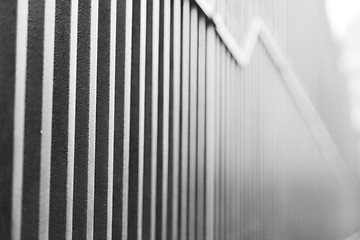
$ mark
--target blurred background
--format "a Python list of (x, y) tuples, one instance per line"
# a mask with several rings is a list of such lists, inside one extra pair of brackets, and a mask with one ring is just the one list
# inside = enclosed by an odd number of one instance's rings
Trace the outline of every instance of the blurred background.
[(335, 0), (326, 0), (326, 10), (331, 30), (332, 36), (334, 40), (340, 48), (340, 55), (338, 59), (338, 64), (339, 68), (346, 76), (346, 83), (349, 96), (349, 100), (352, 127), (359, 133), (360, 129), (360, 62), (360, 1), (348, 0), (341, 1)]

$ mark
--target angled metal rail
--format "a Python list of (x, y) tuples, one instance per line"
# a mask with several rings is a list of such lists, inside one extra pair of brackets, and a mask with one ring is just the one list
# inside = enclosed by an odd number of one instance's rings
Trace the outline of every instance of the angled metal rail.
[(314, 138), (332, 173), (336, 176), (341, 186), (352, 191), (358, 192), (360, 189), (360, 184), (359, 179), (354, 176), (350, 171), (323, 121), (302, 86), (298, 77), (267, 26), (260, 16), (255, 16), (249, 28), (242, 46), (240, 46), (227, 27), (220, 14), (216, 12), (214, 6), (205, 0), (196, 0), (196, 2), (208, 18), (212, 21), (215, 26), (215, 30), (235, 60), (239, 66), (246, 67), (249, 63), (258, 41), (262, 41), (279, 72), (282, 78), (284, 83)]

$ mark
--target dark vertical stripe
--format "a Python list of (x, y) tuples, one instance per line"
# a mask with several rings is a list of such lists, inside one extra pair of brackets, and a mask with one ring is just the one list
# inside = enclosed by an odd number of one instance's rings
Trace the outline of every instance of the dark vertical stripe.
[(123, 173), (123, 152), (124, 120), (124, 88), (125, 44), (125, 23), (126, 1), (118, 1), (117, 5), (116, 42), (116, 61), (115, 84), (115, 121), (114, 128), (115, 126), (114, 137), (114, 163), (113, 196), (113, 210), (112, 235), (114, 239), (121, 239), (122, 229), (122, 201), (123, 189), (122, 185)]
[(17, 5), (16, 1), (7, 0), (0, 2), (0, 16), (2, 16), (0, 20), (0, 107), (1, 111), (0, 118), (0, 186), (0, 236), (4, 239), (10, 239), (11, 231), (11, 215), (12, 203), (11, 199), (12, 193), (13, 153), (14, 114), (15, 76), (15, 67), (16, 21)]
[(110, 84), (109, 80), (110, 54), (110, 16), (111, 18), (110, 0), (100, 0), (99, 5), (98, 34), (98, 49), (97, 78), (96, 116), (96, 124), (95, 169), (95, 188), (94, 211), (94, 239), (104, 239), (107, 235), (107, 209), (108, 179), (109, 153), (108, 155), (109, 123), (109, 90)]
[(39, 1), (31, 0), (29, 3), (28, 42), (27, 68), (26, 83), (25, 118), (24, 160), (23, 185), (22, 216), (21, 239), (38, 239), (39, 209), (39, 191), (40, 169), (41, 128), (42, 91), (43, 56), (44, 6), (44, 1)]
[(91, 2), (84, 0), (79, 0), (78, 31), (78, 43), (77, 74), (76, 101), (75, 144), (74, 177), (74, 193), (73, 216), (73, 239), (85, 239), (87, 230), (87, 193), (88, 171), (88, 156), (89, 112), (89, 92), (90, 44), (90, 27), (91, 17), (90, 13), (91, 9)]
[(49, 239), (65, 239), (66, 231), (66, 203), (67, 193), (66, 189), (67, 179), (67, 162), (68, 140), (68, 111), (69, 89), (69, 64), (70, 42), (70, 19), (71, 3), (67, 1), (56, 1), (55, 32), (54, 67), (53, 97), (52, 138), (51, 171), (50, 190), (50, 198)]
[(162, 229), (162, 189), (163, 175), (162, 177), (163, 169), (163, 109), (163, 86), (164, 76), (163, 72), (164, 58), (163, 52), (164, 42), (164, 2), (160, 0), (160, 8), (159, 31), (159, 68), (158, 72), (159, 76), (158, 81), (158, 128), (157, 151), (157, 173), (156, 200), (157, 198), (156, 205), (156, 239), (161, 239)]
[(136, 239), (137, 235), (137, 227), (138, 183), (139, 149), (139, 72), (140, 50), (140, 0), (133, 0), (133, 10), (132, 33), (132, 41), (131, 84), (131, 98), (130, 121), (130, 133), (129, 174), (128, 219), (128, 239)]
[(146, 37), (146, 49), (145, 84), (145, 110), (144, 143), (144, 162), (143, 195), (143, 222), (142, 239), (145, 240), (149, 239), (150, 234), (151, 204), (151, 140), (152, 132), (151, 130), (152, 124), (151, 120), (152, 118), (152, 66), (152, 48), (153, 14), (152, 16), (153, 8), (153, 3), (147, 4)]

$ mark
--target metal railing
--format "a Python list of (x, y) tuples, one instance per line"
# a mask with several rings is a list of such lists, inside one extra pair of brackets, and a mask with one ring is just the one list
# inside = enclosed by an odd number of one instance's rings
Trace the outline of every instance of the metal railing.
[[(11, 26), (16, 45), (11, 49), (16, 61), (7, 65), (13, 72), (13, 103), (0, 99), (11, 105), (6, 123), (13, 123), (13, 127), (3, 133), (10, 131), (13, 155), (1, 152), (6, 164), (11, 165), (12, 182), (5, 190), (13, 194), (6, 197), (12, 208), (5, 215), (12, 232), (4, 230), (4, 238), (18, 239), (179, 239), (183, 240), (238, 239), (299, 239), (312, 228), (304, 222), (315, 219), (311, 224), (321, 227), (321, 218), (336, 216), (328, 212), (335, 202), (339, 208), (346, 193), (350, 195), (358, 193), (358, 183), (349, 172), (330, 134), (278, 44), (262, 19), (255, 17), (245, 37), (244, 46), (239, 43), (215, 9), (208, 1), (176, 0), (104, 0), (40, 1), (18, 0), (16, 25)], [(331, 205), (314, 192), (311, 201), (303, 190), (331, 188), (330, 193), (340, 193)], [(333, 175), (327, 173), (333, 172), (341, 185), (332, 186)], [(320, 230), (313, 233), (322, 240), (324, 233)], [(296, 173), (306, 179), (299, 182)], [(313, 217), (311, 211), (316, 212), (320, 218)], [(297, 166), (300, 170), (295, 172), (292, 166)], [(331, 229), (333, 222), (325, 226)], [(318, 206), (322, 200), (325, 206)]]

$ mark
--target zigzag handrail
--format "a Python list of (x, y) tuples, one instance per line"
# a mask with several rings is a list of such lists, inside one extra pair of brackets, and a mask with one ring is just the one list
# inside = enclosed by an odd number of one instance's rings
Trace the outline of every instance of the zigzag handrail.
[(258, 41), (262, 41), (279, 72), (289, 92), (315, 140), (330, 169), (337, 178), (340, 184), (343, 185), (344, 189), (353, 192), (360, 193), (360, 180), (350, 171), (323, 121), (300, 83), (299, 79), (295, 73), (292, 67), (274, 38), (263, 20), (258, 16), (254, 17), (249, 29), (243, 47), (239, 46), (237, 42), (226, 26), (220, 14), (216, 12), (214, 7), (207, 0), (194, 0), (207, 17), (215, 25), (215, 30), (235, 60), (240, 66), (244, 67), (248, 65)]

